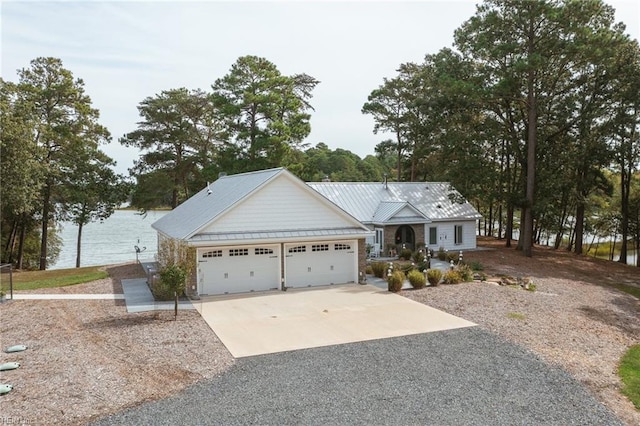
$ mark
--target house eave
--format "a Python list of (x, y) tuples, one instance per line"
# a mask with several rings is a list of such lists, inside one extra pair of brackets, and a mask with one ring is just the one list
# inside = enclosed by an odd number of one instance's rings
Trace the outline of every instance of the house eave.
[(318, 229), (275, 231), (245, 232), (209, 233), (197, 234), (191, 237), (188, 241), (189, 246), (199, 247), (241, 245), (266, 244), (308, 241), (354, 240), (365, 238), (374, 234), (373, 231), (365, 230), (358, 228), (350, 228), (348, 229)]

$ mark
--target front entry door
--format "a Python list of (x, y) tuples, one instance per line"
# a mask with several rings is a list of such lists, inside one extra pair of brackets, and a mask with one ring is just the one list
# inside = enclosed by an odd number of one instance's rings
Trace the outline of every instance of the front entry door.
[(409, 249), (413, 251), (415, 246), (415, 235), (414, 231), (412, 227), (408, 225), (402, 225), (397, 229), (395, 237), (395, 242), (399, 249), (405, 248)]

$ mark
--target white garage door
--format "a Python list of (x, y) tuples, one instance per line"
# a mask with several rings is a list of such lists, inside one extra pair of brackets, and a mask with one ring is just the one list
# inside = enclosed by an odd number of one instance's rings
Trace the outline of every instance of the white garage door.
[(322, 242), (291, 244), (285, 245), (285, 286), (290, 287), (304, 287), (355, 282), (356, 278), (356, 241), (334, 241), (332, 242)]
[(264, 246), (251, 246), (223, 247), (200, 250), (198, 259), (199, 263), (199, 294), (208, 295), (269, 290), (279, 288), (280, 274), (279, 245), (266, 245)]

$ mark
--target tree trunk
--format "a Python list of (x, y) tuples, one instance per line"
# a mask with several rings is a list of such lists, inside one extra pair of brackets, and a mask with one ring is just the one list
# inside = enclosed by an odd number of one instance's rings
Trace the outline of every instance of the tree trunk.
[(44, 195), (42, 213), (42, 231), (41, 240), (40, 255), (39, 270), (46, 270), (47, 264), (47, 255), (48, 233), (48, 229), (50, 213), (50, 201), (51, 197), (52, 185), (51, 179), (49, 179), (45, 187), (44, 191)]
[(507, 206), (507, 213), (505, 230), (506, 246), (507, 248), (512, 246), (511, 242), (513, 238), (513, 229), (514, 213), (514, 209), (513, 205), (509, 204)]
[[(21, 227), (19, 242), (18, 254), (17, 263), (17, 269), (23, 269), (24, 253), (24, 243), (26, 239), (27, 224), (26, 219), (23, 218), (22, 222)], [(23, 215), (26, 216), (26, 214)]]
[(502, 237), (502, 227), (503, 223), (502, 210), (502, 202), (500, 202), (500, 203), (498, 206), (498, 239), (501, 239)]
[(625, 264), (627, 264), (628, 241), (629, 223), (629, 210), (630, 182), (631, 174), (626, 169), (624, 159), (621, 163), (621, 233), (622, 237), (620, 255), (618, 262)]
[(527, 122), (528, 126), (527, 139), (527, 162), (526, 191), (525, 195), (526, 201), (524, 208), (524, 215), (522, 245), (523, 254), (528, 257), (532, 257), (533, 235), (533, 213), (535, 186), (536, 156), (537, 132), (537, 109), (534, 84), (535, 75), (533, 70), (529, 70), (528, 77), (527, 112)]
[(17, 234), (17, 230), (19, 226), (18, 218), (15, 218), (12, 224), (12, 227), (9, 238), (7, 240), (5, 247), (3, 263), (13, 263), (13, 254), (15, 245), (15, 241)]
[(78, 223), (78, 232), (76, 248), (77, 249), (76, 260), (76, 268), (79, 268), (81, 263), (81, 242), (83, 226), (81, 222), (79, 225)]
[(583, 201), (579, 201), (577, 205), (576, 212), (575, 233), (574, 252), (577, 254), (583, 254), (584, 223), (585, 206)]

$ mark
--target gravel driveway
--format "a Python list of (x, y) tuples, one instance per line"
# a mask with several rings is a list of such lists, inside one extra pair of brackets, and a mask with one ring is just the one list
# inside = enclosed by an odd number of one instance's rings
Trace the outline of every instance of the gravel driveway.
[(494, 425), (587, 424), (622, 425), (619, 421), (587, 392), (584, 386), (563, 371), (544, 363), (532, 352), (510, 343), (479, 327), (438, 332), (244, 358), (237, 360), (234, 366), (217, 377), (203, 381), (170, 398), (145, 404), (99, 421), (93, 425), (108, 425), (305, 424), (426, 424), (451, 425), (490, 424)]

